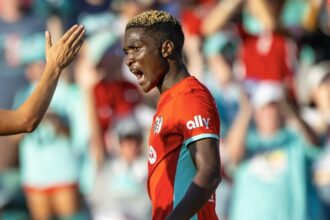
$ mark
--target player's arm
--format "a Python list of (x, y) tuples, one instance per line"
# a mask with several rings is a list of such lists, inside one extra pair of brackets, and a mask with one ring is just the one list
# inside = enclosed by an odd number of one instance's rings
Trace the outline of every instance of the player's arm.
[(191, 156), (196, 168), (197, 172), (184, 197), (174, 209), (167, 218), (167, 220), (184, 220), (189, 219), (198, 212), (211, 197), (214, 192), (221, 181), (221, 166), (219, 148), (219, 143), (217, 139), (208, 138), (206, 139), (202, 139), (192, 143), (188, 146)]
[(36, 88), (28, 99), (16, 110), (6, 110), (0, 109), (0, 135), (4, 135), (15, 134), (25, 132), (32, 132), (37, 126), (46, 112), (54, 92), (61, 72), (73, 59), (82, 45), (83, 41), (83, 37), (85, 30), (83, 26), (75, 25), (63, 35), (61, 39), (54, 45), (52, 45), (50, 33), (46, 31), (46, 65), (41, 79)]

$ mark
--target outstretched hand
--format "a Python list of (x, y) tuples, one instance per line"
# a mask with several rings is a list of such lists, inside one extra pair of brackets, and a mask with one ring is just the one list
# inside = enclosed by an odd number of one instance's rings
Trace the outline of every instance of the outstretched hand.
[(56, 44), (52, 45), (51, 35), (47, 30), (45, 34), (46, 36), (46, 60), (47, 64), (52, 66), (61, 70), (68, 66), (74, 58), (83, 44), (84, 38), (85, 28), (81, 25), (74, 25), (64, 34)]

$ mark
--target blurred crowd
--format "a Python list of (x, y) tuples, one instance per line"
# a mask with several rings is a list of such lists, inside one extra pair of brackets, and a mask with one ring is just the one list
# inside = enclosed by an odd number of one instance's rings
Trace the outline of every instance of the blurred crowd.
[(214, 96), (221, 119), (221, 151), (223, 180), (217, 190), (217, 212), (221, 220), (330, 220), (330, 0), (69, 0), (0, 0), (0, 108), (14, 108), (20, 105), (33, 90), (42, 73), (45, 64), (44, 51), (44, 31), (49, 29), (55, 42), (71, 25), (78, 23), (84, 25), (87, 31), (84, 45), (78, 56), (62, 75), (50, 107), (39, 127), (32, 133), (0, 138), (0, 219), (11, 220), (85, 219), (106, 220), (150, 220), (150, 204), (146, 190), (148, 134), (159, 96), (158, 92), (154, 90), (147, 94), (141, 92), (134, 77), (125, 65), (122, 41), (127, 21), (142, 11), (153, 9), (168, 11), (181, 21), (185, 34), (184, 57), (190, 73), (206, 85)]

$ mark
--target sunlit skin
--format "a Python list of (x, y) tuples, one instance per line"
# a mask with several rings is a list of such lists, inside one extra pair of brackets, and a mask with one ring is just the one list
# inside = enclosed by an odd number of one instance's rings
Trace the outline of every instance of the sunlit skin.
[(148, 92), (156, 86), (161, 93), (172, 87), (173, 85), (189, 75), (183, 63), (178, 60), (180, 59), (173, 59), (172, 57), (174, 49), (174, 44), (170, 41), (166, 41), (161, 43), (146, 34), (143, 28), (130, 28), (125, 32), (124, 41), (124, 45), (123, 49), (125, 53), (126, 63), (131, 72), (137, 77), (138, 83), (144, 92)]
[[(83, 26), (74, 25), (64, 34), (56, 44), (52, 45), (51, 34), (47, 31), (45, 32), (46, 42), (45, 40), (46, 45), (45, 49), (46, 55), (46, 64), (41, 78), (36, 87), (28, 99), (19, 107), (15, 110), (10, 110), (0, 109), (0, 135), (7, 135), (28, 132), (32, 132), (37, 127), (46, 111), (54, 93), (58, 80), (63, 69), (69, 65), (80, 49), (82, 45), (84, 37), (85, 29)], [(35, 70), (37, 74), (34, 74), (27, 76), (35, 79), (38, 78), (38, 66), (31, 66), (27, 69), (28, 73)]]

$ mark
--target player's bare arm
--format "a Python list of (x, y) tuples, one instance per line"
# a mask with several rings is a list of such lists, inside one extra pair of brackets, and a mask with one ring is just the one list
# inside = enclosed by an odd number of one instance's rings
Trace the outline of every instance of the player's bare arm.
[(190, 185), (185, 195), (181, 201), (172, 212), (165, 220), (184, 220), (189, 219), (197, 213), (211, 198), (217, 187), (221, 181), (221, 164), (219, 150), (219, 144), (218, 140), (214, 139), (203, 139), (192, 143), (188, 146), (191, 156), (196, 168), (197, 172), (193, 181)]
[(75, 25), (66, 32), (56, 44), (52, 45), (50, 32), (46, 31), (46, 65), (41, 79), (31, 96), (16, 110), (8, 110), (0, 109), (0, 135), (6, 135), (27, 132), (32, 132), (40, 122), (46, 111), (53, 95), (61, 72), (64, 68), (68, 66), (80, 49), (83, 43), (85, 28), (82, 26)]

